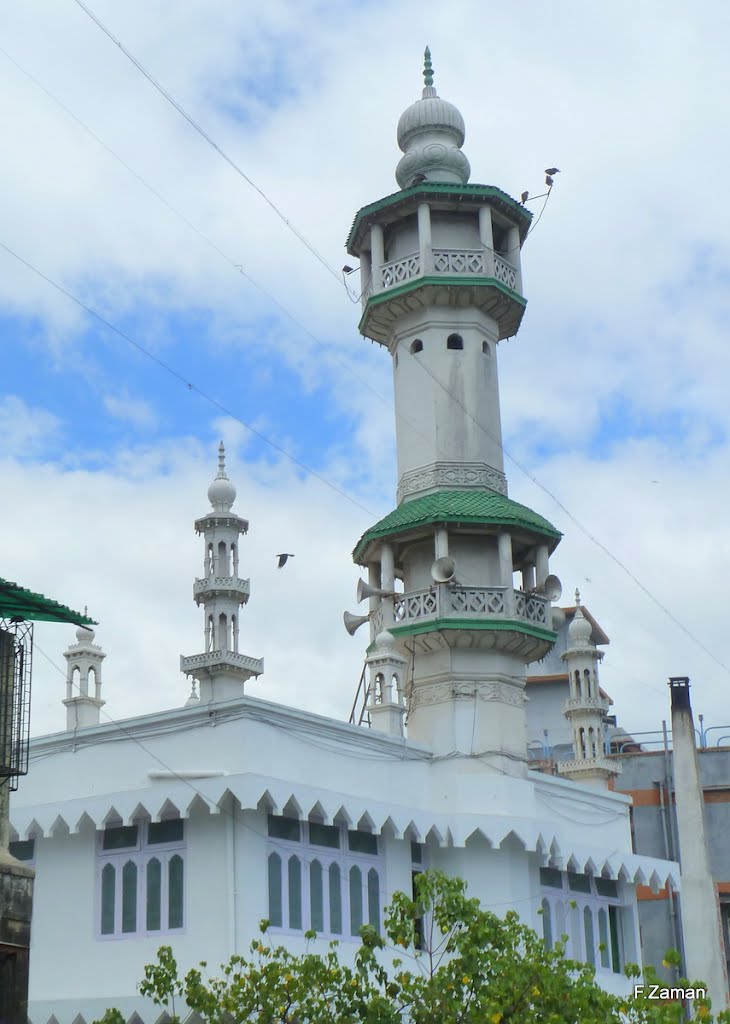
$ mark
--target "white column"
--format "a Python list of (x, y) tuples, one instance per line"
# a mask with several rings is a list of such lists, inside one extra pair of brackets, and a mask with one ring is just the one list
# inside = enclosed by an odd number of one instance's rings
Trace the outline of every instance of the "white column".
[[(383, 542), (381, 546), (381, 587), (386, 590), (390, 591), (394, 591), (394, 555), (392, 547), (390, 544)], [(386, 629), (394, 622), (393, 597), (383, 597), (383, 622)]]
[(547, 578), (549, 570), (548, 567), (548, 545), (538, 545), (536, 552), (536, 583), (538, 587), (542, 586)]
[(511, 539), (511, 535), (505, 531), (498, 535), (498, 549), (501, 585), (505, 587), (505, 614), (509, 617), (515, 616), (515, 605), (513, 575), (513, 559)]
[(703, 792), (700, 780), (688, 681), (686, 694), (672, 689), (672, 727), (673, 769), (682, 884), (680, 900), (684, 938), (686, 975), (690, 978), (701, 978), (706, 981), (714, 1010), (724, 1009), (729, 1005), (718, 901), (710, 866), (705, 829)]
[(372, 270), (373, 294), (382, 290), (382, 279), (381, 272), (384, 261), (384, 243), (383, 230), (382, 226), (378, 224), (374, 224), (371, 229), (371, 248)]
[(435, 558), (437, 559), (448, 556), (448, 533), (446, 527), (438, 527), (435, 532)]
[(509, 261), (516, 271), (516, 279), (515, 290), (522, 295), (521, 265), (520, 250), (519, 230), (517, 226), (511, 226), (508, 232), (508, 254)]
[(535, 585), (535, 569), (534, 565), (525, 565), (522, 570), (522, 587), (525, 592), (527, 592), (534, 589)]
[(430, 211), (429, 203), (421, 203), (418, 207), (418, 231), (421, 272), (424, 275), (432, 273), (434, 264), (433, 257), (432, 237)]
[(479, 208), (479, 225), (480, 241), (484, 251), (485, 270), (488, 276), (494, 276), (494, 252), (491, 207), (486, 205)]
[(360, 255), (360, 280), (361, 294), (363, 299), (363, 303), (367, 302), (368, 291), (371, 284), (371, 276), (372, 272), (370, 254), (364, 251)]

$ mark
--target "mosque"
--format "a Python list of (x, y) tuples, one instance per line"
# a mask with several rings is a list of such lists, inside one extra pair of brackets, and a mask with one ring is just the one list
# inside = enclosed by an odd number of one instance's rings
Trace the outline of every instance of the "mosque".
[[(354, 541), (353, 562), (363, 570), (359, 591), (366, 611), (344, 617), (355, 644), (366, 626), (364, 687), (353, 721), (340, 721), (248, 696), (245, 681), (264, 672), (264, 660), (241, 652), (241, 619), (251, 592), (245, 575), (247, 520), (238, 512), (221, 444), (217, 474), (208, 491), (209, 509), (195, 523), (203, 556), (193, 595), (202, 617), (202, 650), (179, 660), (191, 694), (183, 706), (115, 723), (100, 722), (104, 653), (92, 630), (82, 627), (67, 652), (66, 730), (31, 741), (32, 767), (11, 803), (14, 852), (36, 869), (28, 1014), (34, 1024), (84, 1024), (114, 1005), (137, 1024), (157, 1021), (160, 1011), (137, 993), (136, 985), (161, 944), (171, 944), (182, 968), (246, 952), (264, 917), (277, 940), (300, 953), (307, 929), (341, 941), (341, 955), (352, 958), (363, 922), (379, 927), (392, 892), (411, 889), (414, 875), (431, 866), (466, 879), (470, 893), (500, 915), (512, 908), (550, 944), (567, 932), (569, 956), (596, 966), (596, 981), (614, 994), (630, 991), (623, 965), (642, 958), (636, 889), (672, 891), (681, 881), (675, 861), (633, 853), (629, 798), (615, 788), (619, 764), (605, 752), (608, 699), (598, 680), (603, 632), (581, 603), (560, 609), (561, 586), (551, 567), (562, 535), (542, 514), (510, 499), (504, 470), (497, 363), (499, 341), (516, 335), (526, 306), (519, 253), (532, 219), (525, 206), (494, 186), (471, 183), (462, 115), (436, 92), (427, 50), (423, 92), (398, 120), (398, 191), (359, 209), (347, 239), (347, 252), (360, 263), (362, 283), (360, 334), (384, 347), (393, 364), (399, 482), (394, 509)], [(565, 738), (566, 754), (548, 773), (533, 745), (547, 721)]]

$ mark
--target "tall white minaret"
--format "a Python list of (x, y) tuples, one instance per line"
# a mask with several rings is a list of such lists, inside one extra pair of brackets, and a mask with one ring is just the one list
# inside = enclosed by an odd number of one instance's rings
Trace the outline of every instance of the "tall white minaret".
[(194, 522), (196, 533), (204, 536), (203, 578), (195, 578), (193, 594), (196, 604), (203, 607), (204, 621), (205, 653), (180, 658), (180, 670), (200, 683), (200, 704), (235, 699), (243, 695), (243, 684), (248, 679), (263, 673), (263, 659), (256, 659), (239, 653), (240, 608), (248, 602), (251, 581), (239, 577), (239, 538), (248, 532), (248, 521), (231, 511), (237, 493), (225, 470), (225, 450), (222, 441), (219, 447), (219, 470), (208, 490), (212, 511)]
[(66, 698), (63, 702), (67, 710), (66, 730), (70, 731), (99, 725), (101, 708), (106, 703), (101, 697), (102, 675), (102, 663), (106, 656), (101, 647), (94, 643), (96, 633), (91, 628), (80, 626), (76, 629), (77, 642), (71, 645), (64, 653), (67, 664), (66, 687)]
[(564, 714), (572, 726), (574, 757), (558, 764), (558, 771), (566, 778), (603, 787), (622, 770), (617, 762), (606, 757), (604, 747), (604, 719), (609, 707), (607, 700), (601, 696), (599, 681), (598, 666), (603, 657), (603, 652), (598, 650), (592, 639), (592, 625), (584, 616), (580, 602), (580, 592), (575, 589), (576, 612), (568, 628), (568, 647), (562, 657), (566, 664), (569, 679), (570, 695), (565, 705)]
[[(462, 114), (436, 93), (430, 52), (426, 50), (423, 94), (400, 117), (396, 136), (403, 154), (395, 173), (401, 190), (364, 207), (357, 213), (346, 247), (360, 261), (363, 297), (360, 333), (386, 347), (393, 361), (398, 471), (397, 508), (361, 536), (352, 557), (368, 571), (371, 644), (385, 631), (394, 637), (399, 657), (408, 659), (407, 735), (441, 754), (473, 758), (472, 769), (526, 775), (525, 665), (544, 656), (555, 642), (549, 601), (560, 596), (556, 579), (549, 577), (548, 561), (561, 535), (545, 518), (508, 498), (503, 459), (497, 363), (497, 342), (517, 333), (524, 311), (520, 251), (532, 218), (524, 206), (493, 185), (468, 184), (470, 165), (461, 148), (466, 134)], [(398, 730), (399, 711), (380, 705), (373, 717)], [(390, 690), (383, 696), (384, 705), (396, 705)], [(348, 615), (346, 627), (353, 632), (358, 620)], [(395, 593), (395, 579), (403, 580), (403, 592)], [(382, 656), (380, 638), (375, 649), (376, 661)], [(387, 683), (399, 674), (388, 667)]]

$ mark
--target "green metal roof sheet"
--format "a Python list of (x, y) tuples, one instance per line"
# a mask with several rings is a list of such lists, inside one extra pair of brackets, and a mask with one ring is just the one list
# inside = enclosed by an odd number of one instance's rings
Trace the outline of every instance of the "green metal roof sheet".
[(356, 562), (367, 544), (376, 539), (422, 525), (439, 522), (490, 524), (519, 527), (549, 538), (556, 543), (563, 536), (550, 522), (532, 510), (495, 491), (459, 490), (443, 490), (405, 502), (363, 534), (353, 553), (353, 558)]
[(439, 182), (425, 182), (399, 191), (365, 206), (357, 212), (347, 238), (346, 247), (349, 253), (351, 243), (361, 222), (371, 215), (391, 206), (395, 206), (416, 196), (426, 198), (430, 195), (449, 195), (469, 199), (490, 198), (507, 207), (511, 213), (518, 216), (521, 221), (519, 226), (521, 239), (523, 240), (534, 214), (508, 194), (495, 186), (472, 184), (465, 185)]
[(37, 621), (60, 622), (89, 626), (98, 624), (86, 615), (76, 612), (64, 605), (21, 587), (17, 584), (0, 578), (0, 617)]

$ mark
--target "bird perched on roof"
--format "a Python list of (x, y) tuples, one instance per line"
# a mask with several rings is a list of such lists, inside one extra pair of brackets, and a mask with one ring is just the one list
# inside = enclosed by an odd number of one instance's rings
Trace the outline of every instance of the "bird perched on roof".
[(521, 199), (520, 197), (521, 205), (525, 203), (529, 197), (529, 191), (525, 191), (521, 193)]
[(295, 555), (291, 553), (281, 553), (276, 556), (278, 560), (278, 568), (281, 569), (285, 565), (289, 558), (295, 557)]

